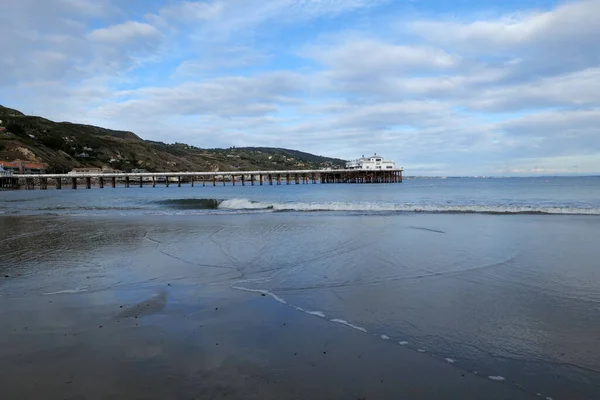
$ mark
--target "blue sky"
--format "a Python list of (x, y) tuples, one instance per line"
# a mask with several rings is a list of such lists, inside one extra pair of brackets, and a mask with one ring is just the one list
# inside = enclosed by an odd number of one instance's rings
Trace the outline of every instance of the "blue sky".
[(564, 1), (301, 0), (215, 0), (193, 1), (161, 0), (0, 0), (0, 104), (50, 118), (134, 131), (145, 139), (183, 142), (202, 147), (271, 146), (292, 148), (346, 159), (374, 152), (396, 160), (410, 175), (515, 175), (600, 173), (600, 31), (600, 0)]

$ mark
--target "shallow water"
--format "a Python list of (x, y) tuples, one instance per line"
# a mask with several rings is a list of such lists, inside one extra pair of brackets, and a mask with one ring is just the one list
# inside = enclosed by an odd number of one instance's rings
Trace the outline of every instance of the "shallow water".
[[(598, 235), (600, 218), (593, 214), (600, 205), (598, 178), (558, 179), (559, 183), (543, 180), (438, 180), (408, 181), (401, 185), (312, 185), (261, 187), (176, 188), (17, 192), (1, 193), (0, 202), (6, 215), (0, 218), (1, 239), (0, 272), (11, 277), (0, 281), (0, 298), (76, 296), (82, 292), (100, 299), (109, 294), (134, 297), (136, 292), (145, 293), (137, 301), (153, 316), (179, 299), (155, 289), (167, 282), (190, 288), (209, 287), (220, 293), (249, 292), (262, 293), (298, 312), (348, 327), (439, 360), (502, 385), (514, 385), (543, 398), (594, 399), (600, 395), (600, 280)], [(436, 212), (407, 212), (404, 207), (410, 202), (414, 207), (434, 207)], [(469, 207), (470, 213), (456, 212), (459, 207)]]

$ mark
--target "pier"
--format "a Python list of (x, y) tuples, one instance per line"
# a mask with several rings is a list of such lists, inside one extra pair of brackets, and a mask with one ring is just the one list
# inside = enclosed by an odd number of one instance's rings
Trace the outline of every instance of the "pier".
[(18, 189), (19, 187), (19, 183), (18, 178), (12, 175), (8, 175), (6, 176), (0, 176), (0, 189)]
[(46, 190), (51, 186), (59, 190), (65, 188), (75, 189), (82, 188), (128, 187), (163, 186), (168, 187), (172, 185), (180, 187), (184, 184), (188, 184), (192, 186), (207, 186), (228, 185), (237, 186), (311, 184), (364, 184), (387, 183), (402, 183), (403, 169), (387, 170), (374, 170), (340, 169), (338, 170), (301, 170), (279, 171), (241, 171), (219, 172), (157, 172), (135, 173), (92, 173), (70, 174), (47, 174), (13, 175), (11, 179), (11, 188), (31, 190), (35, 189)]

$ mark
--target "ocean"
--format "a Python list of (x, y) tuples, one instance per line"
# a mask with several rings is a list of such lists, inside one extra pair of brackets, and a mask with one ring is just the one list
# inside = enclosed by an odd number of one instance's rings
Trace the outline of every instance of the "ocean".
[[(534, 398), (571, 399), (600, 399), (600, 177), (544, 177), (536, 178), (408, 178), (401, 184), (314, 184), (258, 186), (177, 187), (16, 191), (0, 193), (0, 274), (0, 302), (21, 311), (0, 314), (0, 344), (4, 346), (23, 340), (24, 326), (47, 336), (36, 336), (39, 349), (49, 345), (47, 334), (88, 322), (92, 318), (72, 311), (82, 303), (91, 309), (119, 303), (141, 304), (152, 311), (145, 320), (161, 326), (165, 313), (171, 316), (167, 337), (185, 332), (188, 319), (198, 311), (194, 296), (236, 297), (247, 296), (270, 302), (293, 315), (301, 315), (385, 343), (389, 358), (409, 354), (416, 359), (429, 359), (492, 385), (487, 398), (494, 398), (494, 387), (507, 388)], [(323, 353), (336, 351), (336, 339), (318, 347)], [(17, 360), (17, 354), (0, 354), (0, 363)], [(258, 347), (267, 345), (255, 338)]]

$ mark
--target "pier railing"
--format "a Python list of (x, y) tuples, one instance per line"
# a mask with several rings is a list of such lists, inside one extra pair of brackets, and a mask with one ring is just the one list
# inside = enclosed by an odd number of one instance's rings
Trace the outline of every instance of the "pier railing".
[(74, 190), (81, 186), (90, 189), (95, 186), (102, 188), (109, 186), (114, 188), (118, 186), (130, 187), (137, 186), (141, 187), (163, 185), (169, 187), (172, 183), (180, 187), (184, 184), (199, 185), (205, 186), (210, 185), (214, 186), (227, 184), (244, 186), (249, 185), (315, 184), (354, 183), (398, 183), (402, 182), (403, 169), (387, 170), (370, 170), (341, 169), (337, 170), (298, 170), (276, 171), (241, 171), (209, 172), (156, 172), (134, 173), (90, 173), (64, 174), (14, 175), (11, 187), (31, 190), (37, 188), (44, 190), (53, 185), (57, 189), (62, 189), (65, 182)]

